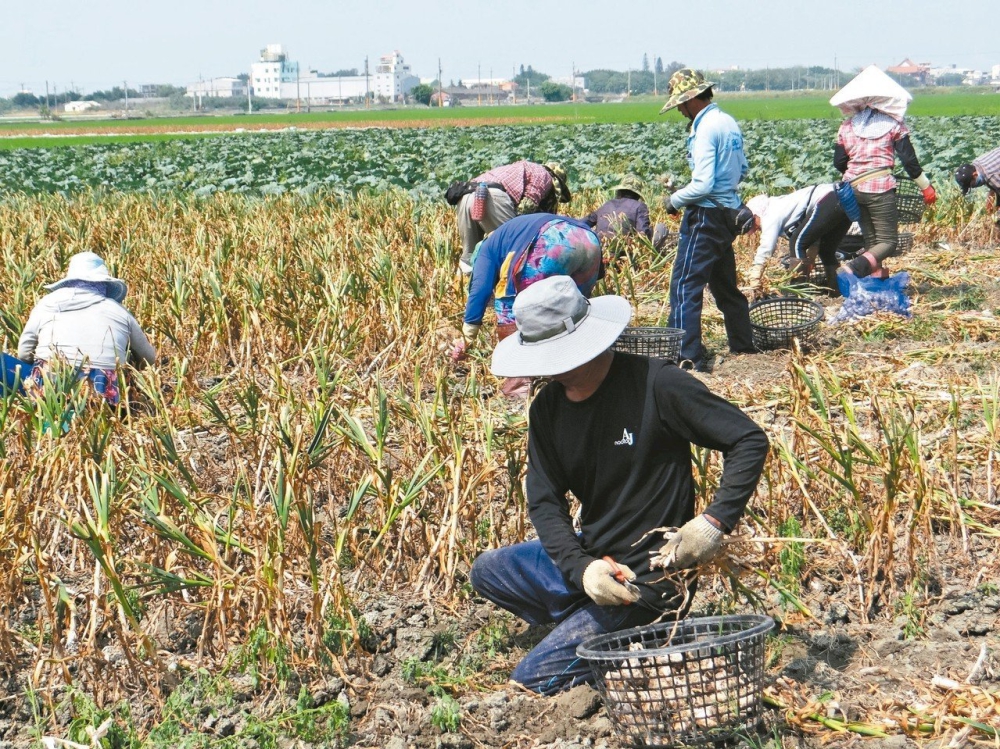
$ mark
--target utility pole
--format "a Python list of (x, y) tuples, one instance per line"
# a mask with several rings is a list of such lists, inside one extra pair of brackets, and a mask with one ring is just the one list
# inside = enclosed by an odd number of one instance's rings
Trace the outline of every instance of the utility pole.
[(45, 83), (46, 89), (46, 96), (45, 105), (48, 110), (49, 106), (49, 87), (47, 79)]
[(835, 55), (834, 63), (835, 61), (834, 69), (836, 78), (835, 83), (836, 87), (839, 88), (839, 69), (837, 60), (837, 56)]
[(629, 68), (627, 72), (627, 84), (626, 97), (630, 99), (631, 93), (631, 69)]
[(300, 94), (300, 79), (299, 68), (296, 64), (296, 112), (298, 113), (300, 110), (301, 101)]
[(311, 82), (307, 80), (307, 113), (311, 113), (311, 99), (310, 86)]
[(481, 64), (477, 64), (477, 80), (478, 78), (477, 87), (477, 104), (481, 107), (481, 90), (482, 86), (481, 79)]
[(124, 85), (125, 101), (125, 113), (126, 119), (128, 116), (128, 86), (127, 81), (123, 81)]
[(511, 89), (510, 89), (513, 101), (513, 104), (516, 104), (516, 91), (517, 85), (515, 80), (516, 76), (516, 72), (514, 64), (512, 65)]
[[(654, 96), (658, 96), (657, 80), (657, 76), (656, 63), (654, 62), (653, 72), (654, 82)], [(659, 59), (659, 56), (656, 57)]]
[(571, 61), (571, 101), (574, 102), (576, 101), (575, 70), (575, 61)]
[(439, 108), (443, 107), (443, 90), (442, 75), (441, 59), (439, 58), (438, 76), (439, 86), (439, 97), (438, 104)]
[(489, 96), (489, 102), (492, 106), (493, 102), (493, 71), (491, 66), (490, 71)]
[(248, 76), (246, 86), (247, 84), (247, 92), (248, 114), (252, 114), (252, 68), (251, 69), (251, 74)]
[(365, 62), (365, 74), (366, 86), (365, 103), (365, 107), (367, 110), (370, 106), (369, 74), (369, 69), (368, 58), (366, 55)]

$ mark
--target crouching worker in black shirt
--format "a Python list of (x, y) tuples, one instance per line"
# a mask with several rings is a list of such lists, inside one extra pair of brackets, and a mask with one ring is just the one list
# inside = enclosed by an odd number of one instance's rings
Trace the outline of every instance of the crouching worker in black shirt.
[[(609, 350), (632, 316), (629, 302), (615, 295), (586, 300), (569, 277), (554, 275), (521, 291), (514, 303), (518, 333), (500, 342), (493, 353), (492, 372), (503, 377), (547, 376), (554, 380), (538, 394), (530, 409), (527, 480), (528, 509), (539, 539), (481, 553), (471, 569), (471, 583), (480, 594), (530, 623), (558, 625), (518, 665), (510, 678), (534, 691), (549, 695), (592, 680), (588, 663), (575, 657), (578, 644), (592, 636), (650, 623), (666, 611), (675, 615), (685, 596), (663, 580), (663, 570), (650, 568), (650, 555), (658, 551), (677, 568), (693, 567), (716, 555), (725, 534), (734, 528), (758, 482), (769, 445), (762, 430), (737, 407), (710, 392), (698, 379), (669, 363)], [(691, 444), (722, 451), (725, 465), (716, 497), (703, 514), (695, 517)], [(582, 505), (582, 534), (575, 533), (566, 495), (570, 490)], [(664, 525), (681, 529), (663, 548), (663, 535), (646, 532)]]

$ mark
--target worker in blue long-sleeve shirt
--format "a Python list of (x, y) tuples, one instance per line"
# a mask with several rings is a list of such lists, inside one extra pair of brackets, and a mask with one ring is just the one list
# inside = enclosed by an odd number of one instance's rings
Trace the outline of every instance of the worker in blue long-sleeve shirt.
[[(584, 295), (588, 297), (599, 278), (603, 267), (600, 240), (588, 225), (580, 220), (549, 213), (534, 213), (516, 217), (506, 222), (484, 239), (476, 252), (463, 321), (462, 336), (454, 342), (451, 357), (455, 363), (465, 358), (467, 348), (476, 340), (487, 308), (492, 297), (496, 317), (498, 339), (502, 339), (516, 331), (513, 309), (515, 295), (540, 280), (555, 275), (570, 276)], [(503, 394), (509, 397), (525, 397), (531, 382), (525, 378), (508, 378), (502, 387)]]
[(737, 353), (754, 352), (746, 295), (739, 290), (733, 244), (736, 235), (728, 218), (728, 210), (742, 205), (736, 187), (748, 169), (742, 134), (735, 120), (712, 102), (712, 84), (695, 70), (681, 69), (669, 81), (669, 97), (660, 114), (675, 108), (692, 123), (687, 143), (691, 182), (664, 200), (668, 213), (675, 214), (684, 209), (677, 254), (671, 277), (669, 326), (685, 330), (680, 352), (681, 366), (707, 372), (709, 364), (701, 339), (701, 317), (705, 285), (709, 287), (723, 316), (730, 350)]

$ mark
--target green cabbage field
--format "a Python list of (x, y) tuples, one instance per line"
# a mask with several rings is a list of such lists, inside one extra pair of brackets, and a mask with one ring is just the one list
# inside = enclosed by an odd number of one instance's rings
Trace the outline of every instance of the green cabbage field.
[[(468, 178), (494, 165), (523, 158), (562, 161), (570, 170), (574, 187), (608, 187), (627, 169), (648, 178), (669, 172), (685, 175), (683, 123), (657, 123), (517, 126), (416, 129), (382, 128), (243, 134), (185, 140), (0, 151), (0, 191), (71, 192), (92, 188), (153, 192), (193, 191), (197, 195), (228, 192), (268, 195), (288, 193), (308, 194), (323, 189), (347, 193), (396, 186), (436, 198), (452, 180)], [(777, 191), (834, 178), (831, 155), (837, 126), (836, 120), (744, 121), (751, 170), (745, 183), (747, 191), (766, 189)], [(915, 145), (926, 171), (941, 184), (952, 167), (1000, 144), (1000, 116), (918, 117), (909, 119)]]

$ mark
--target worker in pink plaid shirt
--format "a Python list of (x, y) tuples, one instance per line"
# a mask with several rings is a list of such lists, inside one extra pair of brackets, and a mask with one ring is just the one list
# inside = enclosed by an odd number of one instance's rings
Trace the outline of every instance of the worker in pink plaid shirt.
[(568, 203), (571, 199), (566, 170), (559, 163), (549, 162), (543, 165), (524, 160), (497, 167), (473, 179), (472, 183), (486, 182), (490, 188), (482, 219), (474, 220), (471, 214), (474, 198), (474, 193), (465, 194), (456, 206), (459, 231), (463, 247), (463, 252), (459, 264), (463, 273), (471, 273), (474, 249), (484, 236), (515, 216), (533, 213), (556, 213), (557, 203)]
[(861, 211), (860, 225), (866, 250), (848, 264), (848, 268), (859, 278), (882, 272), (881, 261), (895, 252), (898, 239), (898, 215), (895, 190), (896, 180), (891, 173), (897, 155), (907, 174), (922, 190), (924, 202), (929, 205), (936, 201), (936, 192), (921, 168), (903, 119), (867, 106), (843, 122), (840, 127), (835, 149), (834, 164), (843, 175), (844, 181), (851, 183)]

